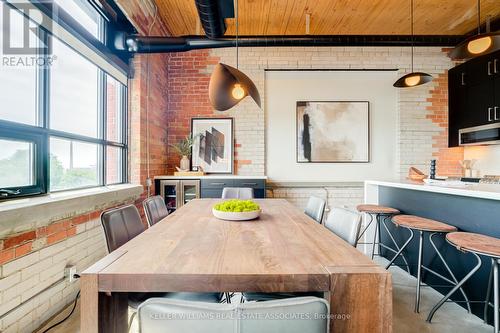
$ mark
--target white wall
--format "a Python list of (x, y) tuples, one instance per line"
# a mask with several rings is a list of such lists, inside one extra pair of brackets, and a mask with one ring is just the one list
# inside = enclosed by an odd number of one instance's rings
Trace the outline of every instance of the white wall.
[(473, 167), (475, 171), (474, 176), (480, 177), (486, 175), (500, 175), (500, 145), (495, 145), (491, 146), (481, 146), (465, 147), (464, 152), (464, 159), (475, 159), (477, 160)]
[[(397, 104), (398, 100), (397, 91), (392, 85), (397, 78), (397, 71), (267, 71), (265, 78), (265, 89), (266, 103), (265, 107), (266, 127), (266, 175), (274, 181), (362, 181), (368, 179), (393, 178), (397, 176), (397, 165), (398, 121)], [(296, 101), (308, 101), (306, 100), (319, 101), (370, 101), (370, 163), (296, 163)]]

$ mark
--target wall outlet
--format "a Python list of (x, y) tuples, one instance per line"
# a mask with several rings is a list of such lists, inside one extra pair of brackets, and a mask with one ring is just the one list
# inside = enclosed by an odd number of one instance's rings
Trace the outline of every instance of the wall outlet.
[(67, 280), (71, 283), (75, 282), (77, 280), (74, 276), (77, 272), (76, 266), (67, 266), (65, 269), (65, 276)]

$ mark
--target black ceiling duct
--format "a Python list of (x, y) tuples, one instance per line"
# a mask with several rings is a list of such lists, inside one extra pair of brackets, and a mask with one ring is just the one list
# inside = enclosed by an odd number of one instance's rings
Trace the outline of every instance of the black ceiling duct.
[(223, 36), (226, 31), (226, 25), (224, 19), (234, 16), (234, 6), (232, 1), (224, 0), (195, 0), (195, 2), (201, 23), (207, 37), (212, 38), (218, 38)]
[[(381, 36), (373, 35), (342, 35), (324, 36), (326, 35), (314, 36), (239, 36), (239, 47), (275, 47), (298, 46), (308, 47), (311, 46), (338, 46), (342, 47), (353, 46), (408, 46), (412, 45), (412, 36), (402, 35), (385, 35)], [(231, 36), (227, 36), (223, 38), (211, 39), (199, 36), (167, 37), (147, 37), (123, 34), (116, 34), (115, 45), (116, 50), (125, 50), (134, 53), (159, 53), (182, 52), (199, 49), (220, 48), (235, 47), (235, 38)], [(430, 36), (414, 36), (413, 42), (414, 46), (438, 46), (443, 47), (456, 45), (464, 40), (463, 36), (450, 35), (446, 36), (428, 35)]]

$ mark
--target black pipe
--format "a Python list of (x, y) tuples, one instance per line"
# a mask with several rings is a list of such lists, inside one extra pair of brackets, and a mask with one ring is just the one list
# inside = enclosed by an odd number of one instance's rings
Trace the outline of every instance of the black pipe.
[[(341, 47), (352, 46), (411, 46), (413, 36), (407, 35), (322, 35), (318, 36), (240, 36), (237, 43), (241, 47), (275, 47), (298, 46), (308, 47), (315, 46), (337, 46)], [(133, 36), (122, 34), (117, 36), (115, 43), (115, 47), (119, 50), (125, 50), (135, 53), (159, 53), (182, 52), (199, 49), (222, 48), (235, 47), (235, 39), (232, 35), (223, 38), (211, 39), (205, 37), (195, 36), (171, 37), (153, 37)], [(455, 46), (464, 40), (464, 36), (454, 35), (421, 35), (413, 37), (413, 42), (415, 46), (433, 46), (448, 47)]]
[(220, 10), (218, 1), (210, 0), (195, 0), (195, 2), (201, 23), (205, 32), (206, 36), (210, 38), (217, 38), (223, 36), (226, 31), (226, 25), (223, 17)]

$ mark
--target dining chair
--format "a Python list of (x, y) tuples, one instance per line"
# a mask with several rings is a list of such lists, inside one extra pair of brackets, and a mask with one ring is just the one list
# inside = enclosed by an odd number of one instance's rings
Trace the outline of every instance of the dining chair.
[(138, 209), (133, 204), (121, 207), (112, 209), (105, 211), (101, 214), (101, 221), (105, 236), (108, 249), (110, 253), (118, 248), (144, 231), (147, 230), (142, 222)]
[(223, 190), (222, 195), (222, 199), (240, 199), (244, 200), (253, 199), (254, 197), (254, 193), (253, 188), (233, 187), (224, 187)]
[(143, 201), (143, 206), (146, 218), (149, 226), (151, 226), (157, 223), (166, 217), (169, 213), (164, 200), (161, 196), (153, 196), (148, 198)]
[[(361, 214), (349, 210), (344, 208), (333, 208), (324, 225), (328, 229), (356, 248), (357, 241), (361, 226)], [(250, 292), (243, 292), (242, 297), (243, 301), (250, 302), (259, 302), (280, 299), (286, 299), (291, 297), (306, 296), (320, 296), (319, 293), (272, 293)]]
[[(112, 209), (105, 211), (101, 214), (101, 222), (103, 227), (108, 249), (110, 253), (117, 249), (141, 233), (146, 230), (138, 210), (134, 204)], [(136, 310), (140, 304), (149, 298), (154, 297), (163, 297), (202, 302), (210, 302), (217, 303), (222, 300), (223, 293), (194, 293), (190, 292), (160, 293), (146, 293), (138, 292), (138, 293), (128, 293), (128, 304), (131, 309)], [(135, 311), (130, 318), (129, 323), (129, 329), (135, 316)]]
[(326, 202), (325, 200), (314, 196), (311, 196), (309, 199), (306, 207), (304, 213), (319, 223), (322, 223), (323, 215), (325, 210)]
[(343, 208), (335, 207), (331, 211), (329, 215), (324, 224), (324, 226), (335, 234), (354, 247), (358, 246), (357, 245), (358, 239), (361, 227), (362, 217), (360, 213)]
[(255, 303), (227, 304), (214, 304), (157, 298), (150, 299), (140, 305), (138, 309), (139, 331), (150, 333), (193, 332), (218, 333), (310, 333), (327, 333), (329, 329), (329, 305), (324, 299), (315, 297), (299, 297), (282, 300), (278, 300)]

